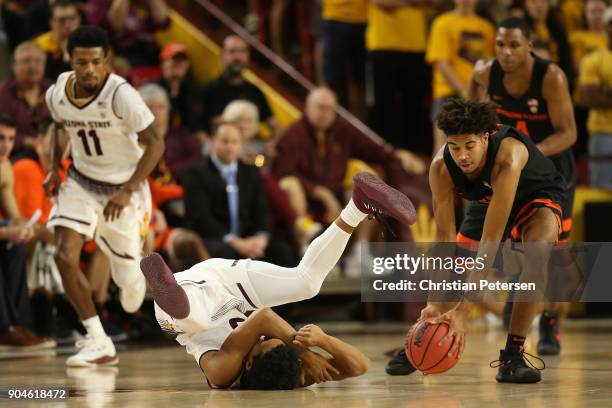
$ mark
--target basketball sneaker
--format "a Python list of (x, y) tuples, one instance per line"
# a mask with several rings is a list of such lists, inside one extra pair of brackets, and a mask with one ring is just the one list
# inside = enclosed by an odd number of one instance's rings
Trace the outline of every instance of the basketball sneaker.
[[(490, 368), (498, 368), (498, 372), (495, 379), (499, 382), (522, 383), (535, 383), (541, 380), (541, 372), (545, 367), (544, 361), (537, 357), (526, 353), (523, 348), (518, 352), (509, 352), (505, 350), (500, 350), (500, 358), (490, 363)], [(536, 359), (542, 363), (543, 367), (539, 368), (535, 366), (527, 359), (526, 355)]]
[(137, 312), (140, 308), (144, 300), (146, 292), (146, 281), (143, 275), (139, 274), (138, 279), (133, 283), (128, 286), (120, 288), (120, 295), (119, 293), (120, 302), (124, 310), (128, 313), (133, 313)]
[(172, 272), (158, 253), (152, 253), (141, 260), (140, 265), (142, 271), (151, 289), (155, 302), (164, 312), (177, 319), (184, 319), (189, 315), (190, 309), (189, 301), (184, 289), (177, 283)]
[(88, 367), (99, 366), (116, 365), (119, 360), (112, 340), (107, 336), (93, 338), (90, 337), (77, 341), (76, 346), (80, 351), (67, 359), (66, 364), (71, 367)]
[(353, 188), (352, 199), (358, 209), (363, 213), (368, 214), (368, 218), (375, 218), (382, 223), (387, 224), (383, 216), (390, 216), (407, 226), (414, 224), (416, 220), (416, 211), (411, 201), (402, 193), (386, 184), (379, 178), (369, 173), (361, 172), (355, 175), (353, 179)]
[(560, 352), (560, 339), (558, 319), (557, 316), (550, 315), (545, 312), (541, 316), (539, 322), (539, 340), (537, 344), (537, 351), (539, 355), (558, 355)]
[(397, 376), (404, 375), (408, 375), (417, 370), (409, 361), (406, 355), (405, 349), (401, 348), (387, 364), (385, 370), (388, 375)]

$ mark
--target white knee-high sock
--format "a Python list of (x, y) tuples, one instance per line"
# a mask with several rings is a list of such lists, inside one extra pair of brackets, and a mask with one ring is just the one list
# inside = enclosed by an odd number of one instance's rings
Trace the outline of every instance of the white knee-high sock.
[(311, 278), (322, 283), (327, 275), (339, 261), (350, 238), (351, 234), (344, 231), (334, 223), (328, 227), (324, 233), (311, 242), (297, 268), (302, 271), (306, 272)]
[(359, 210), (355, 204), (352, 199), (351, 199), (344, 209), (342, 211), (340, 215), (341, 219), (352, 227), (357, 227), (358, 224), (366, 218), (367, 214), (366, 214)]

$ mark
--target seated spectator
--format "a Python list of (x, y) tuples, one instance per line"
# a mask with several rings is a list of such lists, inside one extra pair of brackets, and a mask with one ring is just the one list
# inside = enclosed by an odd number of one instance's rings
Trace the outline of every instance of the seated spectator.
[(452, 11), (444, 13), (435, 18), (430, 33), (426, 57), (428, 63), (432, 64), (434, 69), (433, 86), (434, 99), (431, 111), (431, 118), (434, 123), (433, 129), (434, 139), (433, 156), (445, 144), (446, 140), (444, 133), (435, 126), (435, 119), (441, 106), (451, 97), (460, 96), (466, 97), (468, 86), (476, 60), (494, 57), (495, 35), (495, 29), (491, 23), (476, 15), (476, 0), (455, 0), (455, 7)]
[(10, 153), (16, 138), (16, 125), (6, 117), (0, 117), (0, 206), (3, 214), (6, 218), (0, 221), (0, 346), (31, 350), (33, 349), (52, 348), (56, 345), (53, 340), (39, 336), (25, 326), (31, 326), (33, 322), (30, 301), (27, 290), (26, 261), (26, 253), (25, 248), (22, 244), (34, 238), (34, 229), (23, 225), (13, 192), (14, 184), (13, 175), (9, 159)]
[(169, 27), (168, 7), (164, 0), (133, 1), (129, 0), (89, 0), (86, 7), (86, 14), (89, 23), (109, 29), (114, 50), (119, 55), (127, 59), (132, 66), (145, 65), (158, 65), (159, 48), (154, 37), (156, 31)]
[(44, 100), (45, 92), (52, 82), (44, 79), (45, 53), (34, 42), (24, 42), (15, 48), (13, 67), (14, 78), (8, 79), (0, 83), (0, 114), (11, 118), (15, 121), (17, 128), (17, 136), (13, 156), (24, 153), (27, 147), (30, 151), (34, 148), (37, 132), (37, 128), (42, 121), (52, 118), (51, 117)]
[(393, 161), (400, 160), (405, 170), (412, 174), (421, 174), (426, 170), (423, 161), (408, 151), (394, 148), (389, 144), (371, 139), (357, 130), (344, 119), (336, 114), (337, 101), (332, 91), (327, 88), (316, 88), (307, 96), (304, 115), (284, 132), (277, 145), (277, 153), (272, 165), (273, 172), (278, 177), (282, 188), (288, 184), (287, 178), (298, 182), (298, 195), (293, 192), (288, 194), (299, 215), (305, 215), (307, 205), (316, 202), (323, 205), (323, 218), (326, 223), (332, 222), (340, 211), (344, 200), (344, 181), (347, 169), (348, 159), (355, 158), (374, 164), (388, 164)]
[(202, 165), (190, 168), (184, 176), (186, 219), (188, 227), (197, 232), (203, 239), (212, 256), (231, 259), (243, 258), (260, 259), (288, 267), (293, 266), (298, 262), (287, 243), (270, 238), (270, 214), (258, 169), (239, 160), (242, 146), (242, 136), (239, 128), (232, 124), (221, 124), (213, 134), (210, 154)]
[[(362, 160), (368, 163), (386, 165), (399, 160), (406, 171), (412, 174), (421, 174), (426, 170), (422, 160), (406, 150), (395, 149), (390, 145), (381, 141), (372, 140), (357, 130), (344, 119), (336, 115), (337, 101), (332, 91), (327, 88), (317, 88), (307, 96), (304, 116), (288, 128), (280, 139), (277, 145), (277, 154), (272, 166), (274, 174), (278, 177), (281, 188), (285, 191), (300, 218), (312, 213), (328, 225), (338, 216), (346, 201), (344, 195), (344, 183), (349, 158), (354, 158)], [(373, 223), (362, 223), (354, 234), (357, 242), (364, 242), (370, 239)], [(351, 264), (358, 267), (360, 256), (354, 251)]]
[(4, 80), (10, 73), (10, 65), (8, 64), (12, 51), (18, 44), (27, 39), (27, 31), (25, 28), (25, 21), (23, 15), (15, 8), (14, 3), (4, 1), (0, 1), (0, 61), (6, 62), (0, 65), (0, 81)]
[(533, 48), (533, 52), (541, 58), (549, 60), (557, 64), (564, 71), (571, 89), (573, 89), (574, 75), (572, 63), (572, 57), (567, 34), (561, 22), (561, 18), (558, 11), (552, 8), (549, 0), (525, 0), (524, 9), (524, 17), (533, 32), (532, 38)]
[(189, 78), (190, 62), (188, 50), (183, 44), (176, 43), (172, 43), (165, 46), (160, 53), (162, 77), (156, 83), (162, 86), (169, 95), (171, 104), (170, 123), (171, 127), (182, 127), (194, 132), (198, 130), (201, 122), (202, 108), (201, 102), (199, 99), (198, 86)]
[(259, 119), (257, 108), (253, 103), (243, 100), (237, 100), (229, 104), (223, 112), (222, 118), (223, 122), (230, 122), (238, 126), (243, 136), (243, 152), (241, 158), (246, 164), (253, 164), (260, 169), (260, 173), (273, 218), (272, 223), (273, 229), (278, 235), (282, 232), (291, 231), (298, 247), (303, 253), (309, 242), (322, 228), (321, 224), (315, 223), (309, 215), (305, 214), (299, 216), (291, 204), (285, 192), (281, 189), (275, 176), (265, 167), (269, 161), (265, 156), (266, 151), (265, 142), (258, 137)]
[(243, 39), (235, 35), (230, 35), (223, 40), (222, 61), (224, 70), (220, 77), (205, 86), (202, 93), (202, 101), (204, 113), (203, 118), (203, 130), (209, 133), (219, 121), (223, 111), (228, 104), (235, 100), (242, 99), (250, 101), (257, 106), (261, 120), (267, 123), (272, 134), (272, 138), (276, 138), (279, 134), (279, 126), (263, 93), (259, 88), (246, 80), (243, 76), (244, 69), (248, 66), (250, 58), (248, 45)]
[(47, 54), (45, 72), (45, 78), (55, 81), (59, 74), (71, 70), (67, 48), (67, 43), (68, 35), (81, 24), (81, 19), (78, 8), (78, 3), (74, 0), (56, 0), (51, 7), (51, 15), (49, 19), (51, 30), (35, 38), (34, 41)]
[(588, 149), (590, 161), (589, 167), (590, 173), (590, 184), (595, 187), (611, 189), (612, 185), (612, 60), (612, 7), (608, 7), (604, 17), (607, 28), (608, 40), (608, 47), (604, 49), (598, 49), (584, 58), (580, 66), (580, 74), (578, 82), (581, 102), (590, 109), (587, 125), (590, 134), (589, 138)]
[(572, 50), (575, 72), (579, 73), (579, 66), (584, 56), (597, 49), (606, 48), (608, 44), (606, 26), (603, 18), (607, 5), (605, 0), (586, 0), (584, 4), (584, 15), (587, 26), (586, 29), (578, 30), (570, 32), (569, 39)]
[(173, 126), (170, 122), (171, 105), (167, 93), (160, 85), (154, 84), (146, 84), (138, 89), (143, 99), (153, 113), (155, 117), (154, 125), (158, 133), (165, 136), (165, 148), (164, 155), (162, 159), (163, 165), (170, 171), (168, 179), (176, 182), (180, 182), (186, 169), (189, 167), (202, 161), (201, 148), (200, 144), (194, 135), (185, 128)]

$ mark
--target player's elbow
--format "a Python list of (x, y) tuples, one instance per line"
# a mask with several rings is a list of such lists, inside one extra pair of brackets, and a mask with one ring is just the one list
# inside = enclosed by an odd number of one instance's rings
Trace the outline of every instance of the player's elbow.
[(357, 377), (366, 374), (370, 367), (371, 363), (370, 359), (363, 355), (353, 363), (349, 369), (347, 374), (351, 377)]

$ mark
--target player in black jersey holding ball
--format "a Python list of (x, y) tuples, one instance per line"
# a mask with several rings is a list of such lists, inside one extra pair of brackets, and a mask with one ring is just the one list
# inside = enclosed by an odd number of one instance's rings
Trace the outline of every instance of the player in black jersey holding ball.
[[(514, 128), (498, 124), (496, 105), (490, 102), (467, 101), (452, 99), (443, 106), (437, 118), (437, 126), (447, 135), (447, 142), (432, 161), (429, 176), (436, 227), (436, 242), (478, 243), (478, 255), (489, 254), (486, 269), (491, 266), (496, 253), (487, 253), (490, 243), (495, 247), (508, 238), (518, 242), (545, 244), (537, 247), (536, 256), (532, 256), (524, 273), (534, 276), (547, 269), (550, 247), (560, 239), (562, 213), (561, 204), (565, 199), (565, 181), (551, 160), (544, 156), (533, 141)], [(506, 346), (499, 354), (497, 382), (531, 383), (541, 381), (540, 370), (527, 366), (524, 355), (524, 341), (532, 321), (539, 308), (538, 302), (514, 302)], [(465, 339), (465, 318), (469, 305), (467, 299), (455, 304), (430, 302), (421, 313), (421, 318), (437, 317), (437, 321), (446, 321), (450, 327), (449, 332), (442, 342), (452, 341), (449, 355), (461, 354)], [(455, 193), (472, 202), (458, 234), (455, 227)], [(399, 365), (401, 354), (392, 359)], [(410, 365), (406, 362), (404, 366), (408, 372)]]
[[(529, 35), (529, 29), (524, 20), (515, 17), (507, 19), (501, 23), (497, 33), (496, 44), (496, 58), (487, 62), (477, 63), (469, 88), (470, 98), (480, 100), (491, 100), (498, 105), (497, 113), (501, 123), (515, 127), (533, 140), (539, 150), (553, 161), (558, 171), (566, 180), (566, 199), (561, 204), (563, 215), (560, 243), (567, 242), (571, 231), (573, 204), (576, 186), (576, 174), (574, 158), (571, 148), (576, 139), (576, 128), (571, 100), (566, 77), (557, 65), (537, 57), (531, 53), (532, 45)], [(547, 303), (539, 323), (540, 335), (537, 349), (540, 355), (555, 355), (560, 353), (559, 330), (559, 316), (566, 314), (568, 303)], [(554, 253), (553, 256), (561, 257), (561, 253)]]

